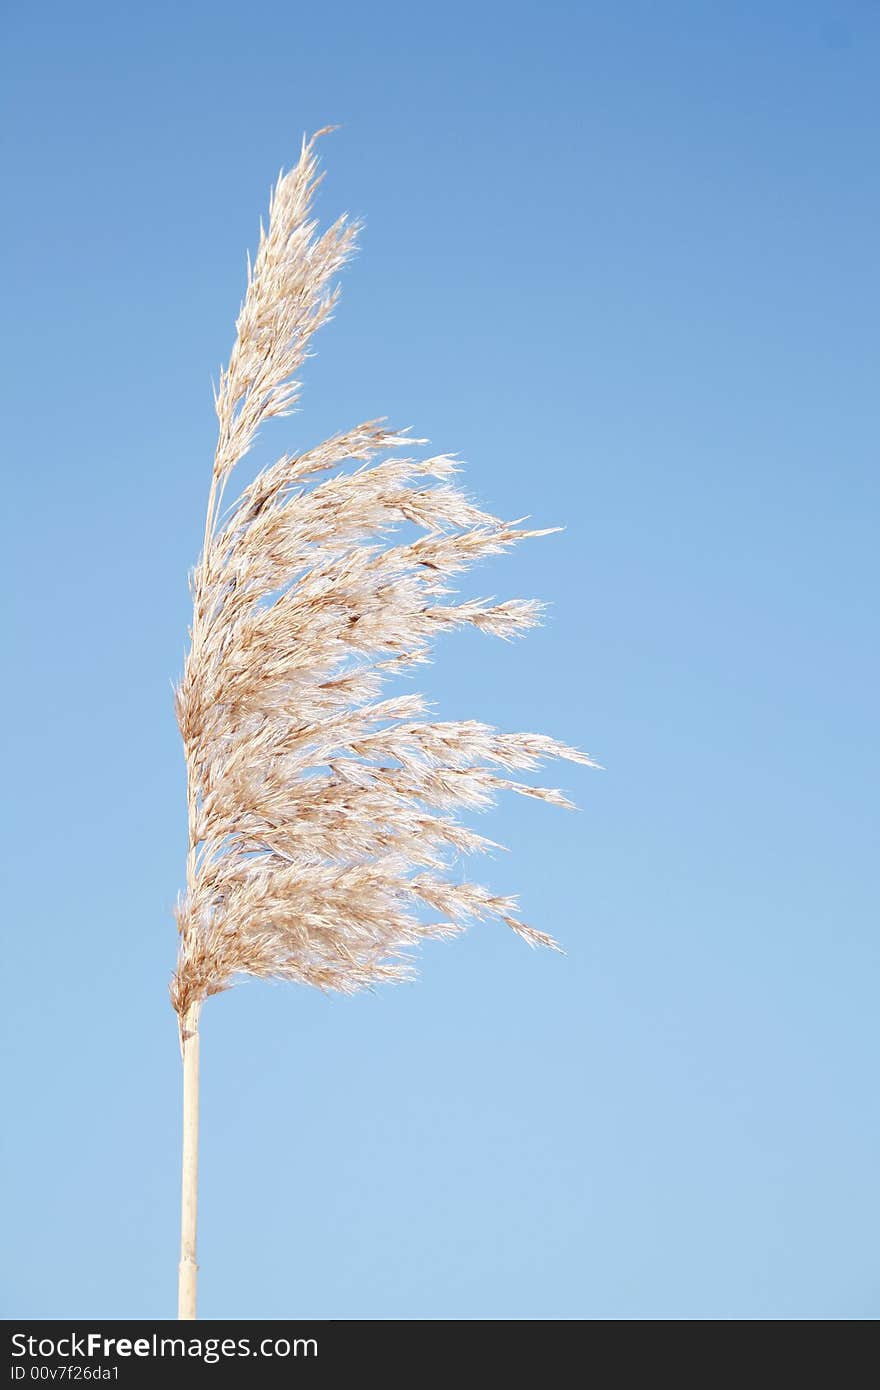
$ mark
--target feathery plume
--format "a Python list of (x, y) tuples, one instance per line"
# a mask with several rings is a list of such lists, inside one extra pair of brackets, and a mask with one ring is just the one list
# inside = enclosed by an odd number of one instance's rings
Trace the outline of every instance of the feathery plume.
[(529, 600), (456, 601), (448, 580), (481, 559), (548, 532), (501, 520), (473, 505), (456, 482), (460, 464), (447, 454), (425, 459), (399, 455), (425, 443), (374, 419), (265, 468), (222, 510), (229, 479), (267, 419), (290, 413), (299, 397), (298, 375), (312, 335), (331, 317), (339, 292), (334, 278), (355, 249), (358, 228), (344, 216), (320, 233), (310, 211), (319, 176), (314, 137), (304, 142), (298, 164), (276, 184), (238, 320), (236, 340), (215, 392), (218, 434), (201, 555), (192, 575), (193, 614), (190, 649), (175, 700), (188, 773), (189, 846), (186, 891), (178, 906), (179, 957), (170, 992), (179, 1017), (185, 1074), (184, 1199), (180, 1317), (195, 1317), (195, 1157), (197, 1149), (198, 1018), (202, 1002), (244, 975), (289, 980), (347, 994), (412, 973), (411, 949), (426, 938), (455, 935), (471, 920), (499, 919), (531, 945), (556, 946), (552, 938), (520, 921), (514, 899), (442, 877), (451, 857), (494, 848), (492, 842), (459, 822), (460, 811), (485, 809), (504, 789), (570, 807), (563, 793), (513, 780), (507, 773), (534, 770), (553, 757), (593, 766), (591, 758), (546, 735), (501, 733), (484, 723), (431, 721), (420, 696), (383, 693), (394, 676), (427, 659), (432, 643), (443, 632), (466, 624), (509, 640), (539, 622), (541, 605)]

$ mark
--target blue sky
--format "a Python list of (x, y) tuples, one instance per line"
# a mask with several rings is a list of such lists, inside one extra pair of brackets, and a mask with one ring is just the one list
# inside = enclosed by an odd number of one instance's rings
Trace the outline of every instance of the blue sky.
[(178, 1221), (179, 1055), (166, 989), (176, 946), (171, 910), (185, 867), (184, 774), (170, 700), (189, 620), (186, 574), (199, 544), (214, 435), (210, 382), (225, 354), (268, 186), (307, 129), (342, 122), (324, 148), (323, 217), (347, 208), (367, 223), (339, 311), (306, 372), (302, 411), (266, 442), (279, 453), (381, 413), (467, 459), (469, 488), (494, 510), (568, 528), (480, 571), (476, 592), (541, 596), (552, 604), (548, 627), (517, 646), (462, 635), (444, 642), (422, 684), (444, 714), (548, 731), (588, 748), (608, 770), (562, 769), (581, 812), (507, 803), (482, 827), (514, 851), (482, 865), (486, 883), (521, 895), (525, 918), (561, 937), (568, 956), (535, 955), (498, 927), (425, 951), (421, 982), (352, 1001), (251, 982), (209, 1004), (203, 1026), (202, 1315), (225, 1318), (869, 1318), (877, 1315), (876, 908), (876, 380), (880, 8), (867, 0), (533, 5), (233, 5), (17, 5), (5, 21), (5, 678), (6, 1042), (10, 1115), (2, 1176), (11, 1200), (4, 1315), (152, 1317), (174, 1313)]

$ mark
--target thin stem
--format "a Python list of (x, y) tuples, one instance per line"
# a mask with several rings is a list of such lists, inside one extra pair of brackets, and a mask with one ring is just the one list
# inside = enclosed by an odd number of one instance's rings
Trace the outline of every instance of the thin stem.
[(180, 1020), (180, 1034), (183, 1069), (182, 1199), (181, 1208), (181, 1242), (179, 1275), (178, 1319), (196, 1319), (197, 1265), (196, 1254), (199, 1116), (199, 1021), (200, 1003), (192, 1004)]

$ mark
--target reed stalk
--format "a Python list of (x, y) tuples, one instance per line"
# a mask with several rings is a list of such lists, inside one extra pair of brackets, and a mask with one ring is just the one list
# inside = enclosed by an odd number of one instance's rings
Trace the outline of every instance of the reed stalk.
[(199, 1138), (199, 1025), (200, 1004), (192, 1004), (180, 1021), (180, 1037), (183, 1077), (181, 1236), (178, 1295), (178, 1318), (184, 1320), (196, 1319), (198, 1263), (197, 1257), (198, 1154)]

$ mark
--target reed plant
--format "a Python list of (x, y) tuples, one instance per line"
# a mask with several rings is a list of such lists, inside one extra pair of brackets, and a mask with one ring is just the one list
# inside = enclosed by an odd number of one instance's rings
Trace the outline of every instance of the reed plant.
[(542, 607), (533, 600), (459, 600), (449, 582), (480, 560), (550, 531), (499, 519), (474, 504), (458, 484), (460, 464), (448, 454), (424, 457), (424, 441), (373, 419), (263, 468), (238, 490), (230, 482), (265, 421), (291, 413), (301, 395), (298, 377), (313, 335), (330, 318), (338, 299), (337, 275), (355, 248), (359, 228), (344, 215), (322, 232), (311, 215), (319, 175), (314, 137), (304, 142), (298, 164), (278, 179), (248, 278), (232, 351), (214, 392), (218, 427), (201, 554), (191, 576), (193, 607), (190, 645), (175, 700), (187, 769), (189, 842), (185, 891), (178, 904), (179, 956), (171, 987), (183, 1058), (183, 1174), (179, 1317), (196, 1317), (199, 1019), (205, 1000), (247, 975), (350, 993), (412, 975), (412, 948), (427, 938), (454, 936), (473, 920), (498, 919), (530, 945), (558, 949), (551, 936), (521, 921), (514, 898), (446, 874), (452, 860), (496, 847), (461, 819), (461, 813), (486, 809), (504, 790), (568, 807), (565, 794), (518, 778), (553, 757), (591, 765), (589, 757), (544, 734), (500, 732), (484, 722), (434, 720), (419, 694), (389, 691), (396, 678), (427, 660), (436, 637), (464, 625), (509, 640), (537, 624)]

